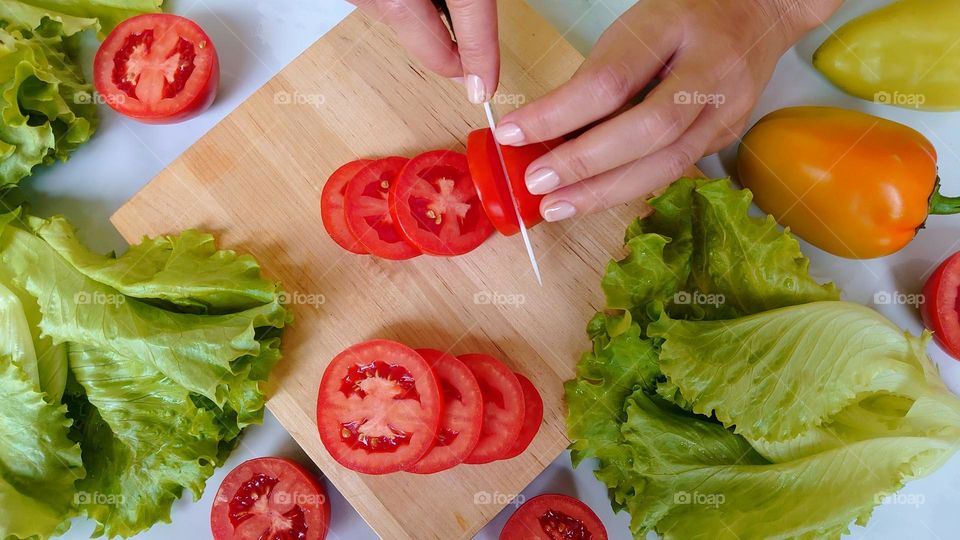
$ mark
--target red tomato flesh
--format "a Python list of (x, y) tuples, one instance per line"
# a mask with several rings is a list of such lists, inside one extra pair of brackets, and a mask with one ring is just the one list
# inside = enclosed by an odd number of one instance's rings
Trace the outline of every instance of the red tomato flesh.
[(414, 473), (426, 474), (447, 470), (462, 462), (476, 446), (480, 438), (483, 412), (483, 398), (480, 387), (472, 373), (462, 362), (452, 355), (433, 349), (418, 349), (417, 351), (432, 368), (439, 382), (443, 401), (443, 411), (435, 444), (425, 456), (407, 470)]
[(482, 354), (468, 354), (457, 357), (470, 369), (479, 384), (484, 402), (480, 441), (464, 462), (471, 464), (483, 464), (504, 458), (512, 448), (520, 433), (524, 422), (525, 407), (522, 388), (519, 381), (512, 371), (500, 361), (490, 356)]
[(467, 253), (478, 247), (495, 231), (483, 210), (471, 178), (466, 156), (452, 151), (437, 150), (422, 154), (412, 159), (404, 166), (390, 192), (390, 210), (395, 221), (411, 243), (425, 253), (442, 256), (453, 256)]
[(921, 307), (921, 313), (924, 324), (933, 334), (934, 338), (949, 355), (956, 359), (960, 360), (960, 253), (956, 253), (943, 262), (928, 279), (923, 289), (923, 303)]
[(600, 519), (590, 508), (580, 501), (569, 496), (558, 494), (545, 494), (533, 498), (526, 502), (509, 518), (501, 532), (499, 540), (607, 540), (607, 533)]
[(272, 539), (323, 540), (327, 534), (330, 517), (330, 506), (325, 490), (316, 478), (298, 464), (286, 459), (269, 457), (251, 459), (239, 465), (225, 477), (215, 497), (211, 512), (211, 531), (215, 540), (247, 540)]
[(327, 367), (319, 387), (317, 409), (317, 424), (321, 441), (334, 459), (348, 469), (367, 474), (385, 474), (409, 468), (432, 447), (437, 434), (442, 411), (442, 404), (439, 385), (429, 365), (417, 352), (401, 344), (385, 340), (374, 340), (355, 345), (338, 354)]
[(371, 254), (385, 259), (398, 260), (409, 259), (420, 255), (421, 251), (411, 244), (393, 219), (389, 210), (388, 199), (389, 193), (401, 170), (409, 160), (399, 157), (389, 157), (373, 161), (360, 171), (348, 182), (344, 197), (345, 218), (350, 230), (364, 248)]
[(368, 252), (351, 232), (347, 224), (344, 208), (344, 195), (348, 183), (358, 172), (371, 163), (371, 161), (362, 159), (347, 163), (334, 171), (324, 185), (321, 195), (320, 203), (322, 223), (332, 240), (346, 250), (356, 254), (367, 254)]
[[(484, 209), (497, 231), (508, 236), (519, 233), (519, 227), (508, 189), (507, 184), (496, 148), (493, 134), (489, 128), (474, 131), (468, 136), (467, 153), (470, 172)], [(563, 143), (562, 138), (550, 141), (519, 147), (501, 146), (507, 171), (525, 226), (531, 228), (543, 221), (539, 208), (543, 195), (533, 195), (526, 189), (525, 178), (526, 170), (532, 162)]]
[(215, 99), (219, 83), (219, 59), (213, 43), (204, 31), (193, 21), (176, 15), (159, 13), (135, 16), (121, 23), (108, 36), (98, 50), (94, 62), (94, 80), (97, 90), (107, 104), (119, 113), (146, 123), (170, 123), (185, 120), (207, 109)]
[(514, 373), (522, 388), (525, 408), (524, 421), (520, 433), (510, 451), (502, 459), (510, 459), (518, 456), (524, 452), (534, 439), (540, 428), (542, 422), (544, 409), (542, 398), (533, 383), (526, 377), (518, 373)]

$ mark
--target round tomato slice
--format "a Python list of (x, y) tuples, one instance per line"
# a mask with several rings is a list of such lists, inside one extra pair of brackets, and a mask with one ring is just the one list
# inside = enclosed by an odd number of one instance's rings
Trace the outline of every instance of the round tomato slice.
[(400, 172), (408, 160), (400, 157), (390, 157), (373, 161), (362, 169), (348, 182), (344, 197), (345, 218), (349, 229), (364, 248), (371, 254), (385, 259), (398, 260), (410, 259), (421, 254), (420, 250), (410, 243), (393, 219), (389, 210), (388, 195)]
[(534, 439), (540, 428), (542, 422), (544, 409), (542, 398), (533, 383), (526, 377), (518, 373), (514, 373), (522, 388), (525, 409), (524, 422), (519, 435), (511, 449), (502, 459), (510, 459), (518, 456), (524, 452)]
[(390, 209), (394, 219), (411, 243), (425, 253), (442, 256), (451, 256), (465, 254), (480, 246), (495, 230), (483, 210), (470, 175), (466, 156), (452, 151), (437, 150), (422, 154), (410, 160), (402, 170), (390, 193)]
[(208, 35), (193, 21), (176, 15), (158, 13), (135, 16), (119, 24), (102, 43), (94, 59), (94, 78), (96, 89), (107, 104), (119, 113), (146, 123), (171, 123), (185, 120), (207, 109), (215, 100), (220, 76), (218, 54)]
[(321, 441), (334, 459), (348, 469), (367, 474), (385, 474), (409, 468), (431, 448), (437, 435), (442, 409), (439, 385), (429, 365), (416, 351), (404, 345), (386, 340), (374, 340), (355, 345), (338, 354), (326, 368), (319, 389), (317, 409), (317, 423)]
[[(468, 136), (467, 151), (468, 162), (472, 178), (487, 216), (500, 233), (509, 236), (519, 232), (519, 227), (495, 144), (493, 133), (488, 128), (474, 131)], [(562, 138), (520, 147), (502, 146), (503, 156), (520, 212), (526, 227), (531, 228), (543, 221), (539, 208), (543, 195), (533, 195), (526, 189), (525, 178), (526, 170), (532, 162), (563, 143)]]
[(445, 470), (461, 463), (475, 448), (480, 438), (483, 412), (483, 399), (480, 387), (472, 373), (462, 362), (452, 355), (433, 349), (418, 349), (417, 351), (432, 368), (440, 385), (443, 402), (443, 411), (435, 444), (427, 454), (407, 470), (414, 473), (427, 474)]
[(522, 387), (518, 379), (508, 367), (495, 358), (482, 354), (466, 354), (458, 357), (471, 371), (479, 384), (484, 402), (480, 441), (463, 463), (484, 464), (503, 458), (512, 448), (523, 426), (525, 409)]
[(226, 476), (215, 497), (211, 512), (211, 531), (215, 540), (297, 539), (304, 540), (322, 540), (326, 538), (330, 519), (330, 506), (325, 489), (315, 477), (298, 464), (287, 459), (268, 457), (251, 459), (239, 465)]
[(346, 250), (356, 254), (367, 254), (368, 252), (359, 242), (350, 230), (347, 224), (344, 209), (344, 195), (348, 183), (357, 173), (371, 163), (371, 161), (362, 159), (347, 163), (333, 172), (323, 187), (320, 200), (321, 216), (324, 227), (333, 241)]
[(581, 501), (562, 494), (545, 494), (533, 498), (526, 502), (509, 518), (501, 532), (499, 540), (608, 540), (607, 532), (598, 516)]
[(960, 253), (956, 253), (943, 262), (928, 279), (923, 289), (923, 302), (921, 308), (921, 313), (924, 324), (932, 332), (935, 339), (945, 350), (953, 358), (960, 360)]

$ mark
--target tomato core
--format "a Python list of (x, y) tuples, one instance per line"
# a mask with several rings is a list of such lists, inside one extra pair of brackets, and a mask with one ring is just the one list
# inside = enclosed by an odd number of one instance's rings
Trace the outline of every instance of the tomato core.
[[(242, 484), (229, 503), (229, 521), (236, 528), (246, 520), (269, 511), (268, 500), (273, 489), (280, 479), (262, 473), (258, 473)], [(264, 532), (261, 538), (273, 540), (305, 540), (307, 536), (307, 526), (303, 509), (299, 505), (295, 505), (285, 513), (275, 515), (270, 529)]]
[(582, 521), (579, 520), (562, 512), (550, 509), (538, 518), (538, 522), (546, 535), (553, 540), (589, 540), (593, 537)]
[(126, 37), (120, 49), (113, 59), (112, 79), (116, 87), (132, 98), (139, 99), (144, 96), (137, 96), (140, 82), (147, 77), (162, 77), (161, 96), (165, 99), (173, 98), (182, 91), (195, 68), (196, 49), (193, 43), (180, 36), (174, 43), (169, 39), (163, 39), (157, 43), (153, 28), (137, 33), (133, 33)]
[[(415, 387), (415, 378), (405, 367), (380, 361), (370, 363), (351, 365), (341, 383), (340, 389), (346, 398), (357, 394), (361, 399), (384, 400), (409, 400), (421, 401)], [(341, 423), (341, 440), (353, 449), (362, 449), (370, 453), (387, 453), (396, 451), (400, 446), (410, 444), (411, 434), (388, 424), (384, 426), (369, 425), (369, 421), (365, 419)]]

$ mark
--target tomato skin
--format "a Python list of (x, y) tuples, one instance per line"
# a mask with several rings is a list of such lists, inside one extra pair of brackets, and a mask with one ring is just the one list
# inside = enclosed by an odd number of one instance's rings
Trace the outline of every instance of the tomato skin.
[(923, 303), (921, 307), (922, 319), (925, 325), (933, 334), (934, 338), (949, 355), (960, 361), (960, 311), (958, 311), (958, 296), (960, 296), (960, 251), (944, 261), (927, 280), (923, 289)]
[(389, 209), (388, 197), (391, 186), (395, 183), (400, 172), (409, 160), (401, 157), (387, 157), (372, 162), (358, 172), (348, 184), (344, 196), (344, 212), (349, 229), (370, 254), (389, 260), (405, 260), (421, 255), (421, 251), (413, 245), (393, 219)]
[[(181, 122), (197, 115), (209, 108), (216, 99), (220, 80), (220, 67), (218, 54), (212, 41), (199, 25), (189, 19), (177, 15), (162, 13), (149, 13), (136, 16), (126, 20), (113, 29), (101, 45), (94, 58), (94, 84), (98, 92), (112, 109), (123, 115), (147, 124), (165, 124)], [(158, 103), (147, 103), (126, 94), (114, 81), (114, 61), (129, 36), (147, 30), (160, 30), (175, 29), (194, 46), (196, 57), (193, 62), (194, 67), (184, 86), (175, 96), (163, 99)]]
[[(322, 540), (326, 538), (330, 521), (330, 505), (325, 488), (317, 478), (297, 463), (288, 459), (272, 457), (263, 457), (248, 460), (234, 468), (225, 478), (217, 492), (211, 510), (211, 534), (215, 540), (253, 540), (264, 536), (267, 529), (277, 517), (287, 518), (292, 527), (303, 527), (297, 531), (286, 529), (279, 532), (296, 533), (305, 533), (304, 540)], [(247, 509), (255, 515), (238, 520), (232, 514), (239, 497), (244, 496), (239, 492), (258, 475), (262, 475), (269, 480), (266, 489), (267, 503), (261, 507), (247, 504)]]
[[(543, 494), (526, 501), (507, 521), (499, 536), (499, 540), (552, 540), (559, 538), (574, 540), (607, 540), (608, 536), (605, 527), (597, 515), (583, 502), (563, 494)], [(544, 528), (544, 525), (556, 525), (559, 520), (569, 527), (563, 536), (549, 534)]]
[(484, 354), (466, 354), (458, 357), (472, 372), (480, 385), (484, 403), (480, 441), (464, 462), (470, 464), (483, 464), (502, 459), (510, 452), (523, 427), (525, 410), (522, 386), (513, 372), (499, 360)]
[(512, 448), (502, 459), (511, 459), (520, 455), (526, 450), (538, 433), (543, 419), (544, 407), (542, 399), (534, 384), (522, 374), (514, 373), (522, 388), (525, 411), (523, 426)]
[(322, 191), (320, 200), (321, 216), (324, 227), (332, 240), (345, 250), (357, 254), (366, 254), (370, 253), (359, 242), (350, 230), (346, 220), (344, 206), (344, 193), (349, 182), (358, 172), (371, 163), (370, 160), (361, 159), (350, 162), (342, 166), (333, 172), (325, 183)]
[(319, 386), (317, 402), (317, 426), (321, 441), (333, 459), (348, 469), (361, 473), (375, 475), (397, 472), (411, 466), (426, 454), (434, 444), (442, 413), (442, 400), (438, 381), (428, 363), (414, 350), (402, 344), (386, 340), (372, 340), (351, 346), (337, 355), (327, 366)]

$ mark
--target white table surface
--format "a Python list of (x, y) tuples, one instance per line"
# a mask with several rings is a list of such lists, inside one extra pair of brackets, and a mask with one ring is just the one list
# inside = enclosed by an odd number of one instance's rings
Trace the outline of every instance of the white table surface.
[[(97, 250), (123, 249), (124, 243), (107, 218), (147, 182), (278, 71), (349, 13), (351, 7), (342, 0), (245, 1), (227, 0), (167, 0), (166, 9), (195, 19), (211, 36), (220, 51), (223, 77), (220, 95), (211, 110), (196, 119), (174, 126), (147, 126), (122, 118), (103, 106), (101, 130), (67, 162), (39, 172), (25, 182), (34, 204), (34, 211), (41, 215), (63, 213), (80, 228), (81, 237)], [(783, 59), (756, 112), (756, 116), (788, 105), (825, 104), (860, 109), (912, 125), (931, 138), (940, 151), (943, 183), (947, 194), (960, 194), (960, 114), (924, 113), (879, 106), (847, 97), (829, 85), (812, 68), (808, 58), (828, 32), (822, 28), (806, 38)], [(899, 254), (883, 259), (863, 262), (838, 259), (804, 244), (816, 276), (836, 281), (849, 300), (871, 305), (876, 291), (918, 292), (925, 276), (942, 259), (960, 248), (960, 217), (933, 218), (917, 240)], [(855, 527), (850, 537), (877, 539), (955, 539), (960, 528), (960, 458), (956, 457), (934, 475), (911, 483), (905, 489), (919, 505), (883, 505), (876, 510), (868, 528)], [(209, 538), (208, 516), (213, 495), (227, 471), (248, 458), (280, 454), (310, 462), (269, 412), (263, 425), (250, 428), (228, 462), (210, 480), (203, 498), (195, 504), (188, 495), (174, 505), (171, 524), (160, 524), (137, 538), (159, 540)], [(613, 539), (630, 539), (626, 514), (612, 515), (603, 486), (593, 478), (589, 462), (573, 471), (567, 454), (561, 456), (521, 495), (528, 497), (544, 492), (562, 492), (581, 498), (600, 515)], [(633, 2), (629, 0), (531, 0), (532, 4), (554, 22), (575, 46), (586, 52), (605, 27)], [(331, 488), (333, 511), (330, 539), (363, 540), (377, 538), (345, 500)], [(922, 329), (917, 313), (912, 307), (883, 305), (876, 308), (915, 334)], [(960, 391), (960, 363), (950, 360), (933, 344), (930, 351), (954, 392)], [(849, 4), (828, 23), (830, 28), (886, 2), (879, 0), (860, 0)], [(705, 159), (700, 166), (710, 175), (725, 176), (732, 155), (731, 149)], [(494, 539), (514, 507), (510, 506), (477, 536), (482, 539)], [(77, 519), (66, 538), (87, 538), (94, 527), (89, 522)]]

